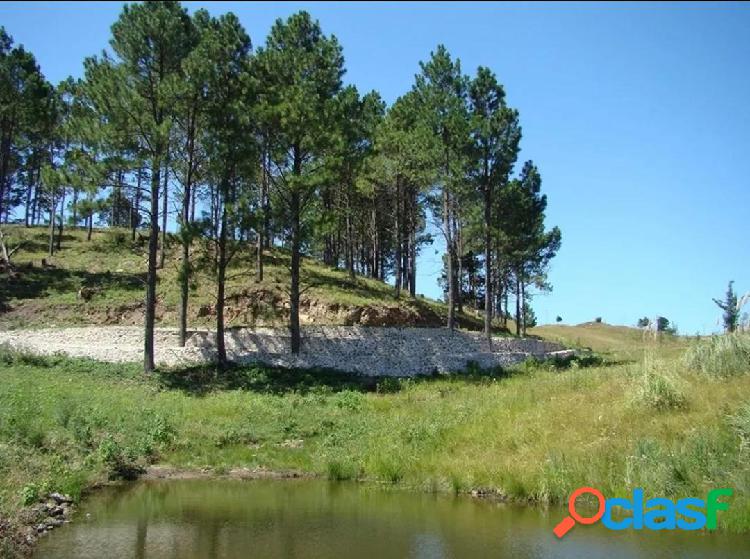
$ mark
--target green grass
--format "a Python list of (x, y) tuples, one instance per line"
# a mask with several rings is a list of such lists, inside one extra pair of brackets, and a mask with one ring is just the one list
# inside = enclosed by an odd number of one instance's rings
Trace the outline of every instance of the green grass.
[[(14, 254), (13, 261), (19, 271), (14, 278), (0, 271), (0, 311), (0, 328), (22, 328), (54, 325), (81, 324), (140, 324), (142, 320), (147, 241), (142, 237), (133, 242), (129, 231), (117, 229), (94, 230), (92, 240), (87, 242), (85, 230), (68, 228), (63, 237), (61, 250), (52, 257), (47, 256), (47, 229), (42, 227), (26, 228), (9, 224), (2, 227), (11, 247), (23, 241), (24, 247)], [(363, 277), (350, 279), (345, 271), (328, 267), (311, 258), (304, 258), (301, 273), (303, 291), (301, 315), (302, 323), (345, 324), (357, 308), (369, 307), (380, 311), (385, 322), (397, 325), (412, 321), (422, 325), (439, 325), (444, 323), (446, 312), (445, 304), (420, 296), (395, 298), (393, 288), (383, 282)], [(284, 325), (287, 319), (284, 309), (288, 296), (290, 256), (284, 249), (275, 248), (264, 253), (264, 282), (255, 283), (255, 248), (248, 245), (238, 251), (228, 272), (226, 304), (227, 323), (233, 326)], [(176, 326), (178, 317), (180, 248), (175, 237), (168, 236), (166, 265), (159, 272), (157, 295), (157, 323), (167, 326)], [(198, 311), (215, 304), (216, 285), (206, 263), (212, 258), (206, 246), (196, 243), (192, 248), (192, 259), (197, 270), (191, 283), (189, 315), (190, 326), (213, 325), (214, 318)], [(482, 317), (468, 310), (457, 318), (462, 328), (482, 329)], [(82, 287), (93, 288), (93, 297), (87, 302), (76, 297)], [(43, 258), (48, 266), (42, 268)]]
[(611, 359), (628, 361), (641, 359), (645, 347), (656, 347), (660, 355), (666, 357), (676, 357), (682, 355), (690, 342), (690, 338), (662, 333), (656, 335), (636, 328), (592, 322), (576, 325), (544, 325), (530, 329), (529, 333), (546, 339), (557, 341), (569, 347), (582, 348), (588, 348), (606, 355)]
[(700, 340), (692, 345), (685, 357), (685, 363), (688, 368), (713, 376), (721, 377), (746, 373), (750, 367), (750, 333), (739, 333), (717, 336), (713, 336)]
[(33, 357), (4, 350), (0, 366), (0, 515), (13, 517), (23, 504), (44, 491), (59, 490), (78, 496), (94, 482), (110, 478), (134, 476), (150, 463), (223, 472), (239, 467), (302, 471), (333, 479), (360, 479), (430, 491), (461, 492), (479, 487), (493, 489), (513, 499), (547, 503), (562, 503), (573, 489), (582, 485), (596, 486), (608, 496), (626, 496), (637, 486), (658, 497), (704, 496), (709, 489), (726, 486), (736, 489), (732, 506), (721, 518), (722, 528), (742, 532), (750, 529), (750, 370), (727, 376), (689, 370), (670, 345), (645, 342), (631, 351), (642, 354), (637, 360), (584, 367), (575, 361), (567, 367), (529, 364), (495, 375), (459, 375), (403, 381), (364, 379), (327, 371), (292, 371), (260, 367), (241, 367), (220, 373), (205, 367), (143, 376), (136, 365), (114, 365), (74, 359)]

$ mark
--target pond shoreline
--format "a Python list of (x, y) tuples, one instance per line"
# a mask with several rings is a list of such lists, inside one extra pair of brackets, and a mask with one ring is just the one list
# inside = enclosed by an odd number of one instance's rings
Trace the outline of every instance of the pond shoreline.
[[(224, 471), (207, 468), (181, 468), (166, 464), (153, 464), (132, 480), (97, 481), (85, 488), (79, 501), (70, 506), (70, 513), (66, 518), (66, 524), (75, 521), (78, 506), (86, 498), (101, 489), (129, 483), (148, 481), (180, 481), (199, 480), (212, 481), (223, 480), (242, 481), (265, 480), (325, 480), (324, 476), (310, 472), (295, 470), (271, 470), (263, 468), (234, 468)], [(15, 524), (0, 518), (0, 537), (8, 539), (20, 547), (19, 557), (31, 557), (40, 538), (48, 533), (37, 533), (36, 527), (42, 519), (35, 511), (45, 499), (19, 510), (19, 522)], [(355, 483), (378, 485), (384, 485), (406, 491), (429, 492), (446, 495), (451, 494), (455, 497), (468, 497), (495, 502), (510, 502), (532, 506), (543, 504), (529, 499), (513, 499), (494, 488), (476, 488), (469, 490), (452, 492), (435, 490), (428, 491), (423, 487), (398, 483), (394, 484), (366, 478), (346, 480)], [(343, 481), (329, 480), (333, 483), (340, 483)], [(64, 523), (58, 528), (65, 528)]]

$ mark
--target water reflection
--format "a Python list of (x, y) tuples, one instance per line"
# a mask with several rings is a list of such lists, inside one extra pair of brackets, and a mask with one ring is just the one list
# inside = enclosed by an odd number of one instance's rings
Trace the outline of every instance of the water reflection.
[(640, 557), (750, 557), (749, 537), (695, 533), (610, 532), (599, 526), (574, 528), (563, 541), (556, 540), (551, 529), (563, 513), (562, 509), (550, 511), (424, 494), (385, 490), (363, 485), (304, 481), (200, 481), (141, 482), (97, 492), (82, 508), (74, 523), (43, 538), (36, 554), (37, 559), (112, 559), (129, 558), (147, 559), (342, 558), (371, 559), (394, 558), (434, 559), (487, 557), (531, 559), (597, 557), (609, 559)]

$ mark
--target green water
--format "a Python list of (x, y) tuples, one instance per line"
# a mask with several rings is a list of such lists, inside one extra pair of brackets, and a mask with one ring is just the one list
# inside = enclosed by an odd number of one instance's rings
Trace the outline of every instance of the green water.
[(556, 558), (655, 558), (750, 557), (750, 537), (687, 532), (611, 532), (598, 525), (575, 527), (561, 542), (551, 533), (563, 510), (504, 505), (470, 499), (382, 489), (351, 483), (336, 484), (320, 481), (143, 481), (98, 492), (81, 506), (74, 522), (41, 538), (35, 557), (39, 559), (127, 559), (332, 558), (378, 559), (399, 558), (432, 559), (485, 557), (529, 559)]

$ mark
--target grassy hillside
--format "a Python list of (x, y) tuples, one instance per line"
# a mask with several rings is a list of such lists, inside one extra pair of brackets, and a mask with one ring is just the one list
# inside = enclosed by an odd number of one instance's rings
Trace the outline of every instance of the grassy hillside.
[[(12, 246), (22, 241), (25, 245), (12, 258), (18, 270), (16, 278), (3, 273), (0, 284), (0, 328), (24, 327), (57, 324), (140, 324), (143, 319), (143, 298), (146, 264), (146, 239), (131, 241), (130, 232), (122, 230), (95, 230), (91, 241), (87, 241), (85, 231), (68, 229), (64, 235), (61, 250), (52, 257), (47, 256), (47, 229), (3, 226)], [(447, 308), (440, 302), (423, 297), (395, 299), (392, 287), (378, 281), (359, 277), (352, 281), (344, 271), (330, 268), (313, 259), (304, 259), (302, 270), (303, 290), (301, 316), (302, 324), (439, 325), (444, 323)], [(289, 255), (281, 249), (272, 249), (265, 254), (265, 275), (263, 283), (255, 283), (254, 248), (237, 254), (228, 273), (226, 318), (229, 326), (285, 324), (288, 305)], [(206, 246), (196, 244), (191, 252), (198, 269), (191, 286), (189, 325), (213, 325), (213, 306), (215, 302), (215, 284), (206, 261), (211, 255)], [(157, 322), (168, 327), (177, 323), (179, 250), (176, 240), (170, 239), (164, 268), (159, 272)], [(481, 317), (466, 313), (459, 316), (459, 326), (471, 329), (482, 328)], [(77, 296), (84, 286), (92, 296), (87, 302)]]
[[(85, 360), (36, 357), (0, 350), (0, 515), (19, 527), (29, 515), (23, 505), (54, 489), (78, 495), (97, 481), (135, 475), (149, 464), (156, 463), (183, 470), (205, 470), (220, 474), (234, 470), (293, 470), (335, 479), (361, 479), (429, 491), (466, 492), (477, 487), (512, 499), (561, 504), (575, 487), (591, 484), (610, 496), (625, 496), (635, 487), (644, 487), (649, 496), (702, 497), (712, 488), (730, 487), (735, 490), (730, 509), (720, 518), (721, 529), (750, 530), (750, 337), (710, 338), (677, 357), (671, 345), (636, 342), (626, 330), (588, 325), (564, 330), (575, 337), (610, 338), (618, 351), (629, 338), (639, 359), (590, 367), (575, 361), (569, 368), (528, 364), (495, 376), (458, 376), (406, 381), (364, 379), (323, 371), (288, 371), (257, 367), (231, 369), (219, 374), (208, 367), (162, 372), (146, 377), (137, 365), (105, 365)], [(0, 550), (18, 532), (0, 527)], [(140, 413), (132, 414), (133, 402), (138, 402)]]
[(561, 343), (569, 347), (580, 348), (587, 348), (600, 353), (605, 354), (613, 360), (621, 360), (630, 361), (642, 358), (645, 349), (655, 350), (664, 357), (674, 357), (680, 355), (690, 343), (691, 339), (687, 337), (664, 334), (657, 335), (635, 328), (624, 326), (611, 325), (604, 323), (589, 322), (577, 325), (543, 325), (529, 330), (530, 334)]

